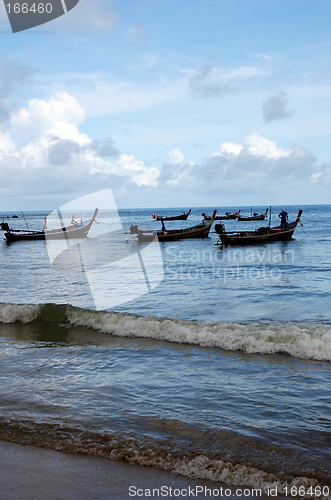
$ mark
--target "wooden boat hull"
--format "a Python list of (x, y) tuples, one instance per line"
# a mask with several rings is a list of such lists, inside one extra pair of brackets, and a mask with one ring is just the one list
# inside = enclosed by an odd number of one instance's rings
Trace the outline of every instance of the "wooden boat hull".
[[(214, 220), (234, 220), (238, 217), (234, 215), (229, 215), (231, 216), (215, 216)], [(206, 221), (210, 221), (212, 218), (212, 216), (204, 216), (204, 220)]]
[(238, 221), (261, 221), (265, 220), (266, 216), (264, 215), (260, 215), (262, 216), (252, 217), (240, 217), (239, 216)]
[[(265, 243), (270, 243), (276, 241), (290, 240), (297, 226), (300, 221), (300, 217), (302, 213), (301, 209), (295, 222), (288, 223), (285, 230), (279, 226), (271, 228), (261, 228), (255, 231), (229, 232), (224, 232), (224, 231), (219, 234), (220, 240), (223, 245), (245, 245)], [(268, 231), (263, 234), (263, 230)]]
[(68, 239), (83, 238), (87, 236), (90, 229), (94, 221), (98, 211), (98, 209), (96, 209), (93, 216), (90, 220), (86, 221), (81, 224), (77, 224), (53, 230), (33, 231), (10, 230), (5, 233), (5, 237), (8, 242), (21, 241), (48, 240), (54, 240), (68, 238)]
[[(156, 237), (157, 235), (159, 241), (172, 241), (181, 239), (192, 238), (204, 238), (208, 237), (210, 230), (212, 224), (208, 224), (207, 226), (201, 227), (196, 226), (196, 228), (194, 231), (184, 230), (186, 229), (174, 231), (156, 232)], [(138, 235), (138, 241), (148, 241), (152, 238), (150, 236)]]
[(267, 208), (265, 214), (246, 216), (248, 217), (243, 216), (239, 216), (238, 219), (238, 221), (261, 221), (266, 219), (268, 213), (268, 209)]
[(153, 241), (154, 238), (157, 237), (159, 241), (173, 241), (182, 239), (195, 238), (204, 238), (208, 237), (211, 228), (214, 221), (214, 217), (216, 213), (215, 210), (212, 219), (209, 223), (205, 225), (204, 223), (191, 227), (182, 229), (172, 230), (152, 231), (148, 232), (139, 230), (138, 226), (131, 226), (130, 230), (132, 235), (133, 234), (137, 235), (139, 242), (144, 242)]
[(284, 231), (279, 233), (262, 235), (257, 235), (253, 233), (246, 232), (239, 235), (225, 235), (220, 237), (222, 244), (229, 245), (243, 245), (256, 244), (276, 241), (287, 240), (291, 238), (294, 232), (295, 228), (290, 230)]
[(155, 214), (153, 215), (153, 219), (157, 221), (162, 221), (160, 220), (167, 221), (183, 220), (187, 220), (187, 219), (191, 212), (191, 208), (189, 211), (189, 212), (176, 216), (168, 216), (160, 217)]
[(205, 221), (209, 221), (213, 218), (215, 220), (234, 220), (238, 218), (238, 213), (240, 217), (240, 209), (239, 211), (233, 214), (226, 212), (225, 215), (215, 215), (209, 216), (204, 213), (202, 213), (202, 217), (203, 216)]
[(25, 241), (40, 240), (45, 240), (45, 236), (44, 232), (39, 232), (19, 233), (15, 233), (10, 231), (5, 233), (5, 237), (8, 242), (18, 241), (27, 240)]

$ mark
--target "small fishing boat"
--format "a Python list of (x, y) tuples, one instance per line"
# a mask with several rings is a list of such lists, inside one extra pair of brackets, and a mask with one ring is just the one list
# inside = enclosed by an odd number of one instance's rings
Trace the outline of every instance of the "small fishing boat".
[(255, 212), (249, 216), (245, 217), (240, 215), (238, 218), (238, 221), (254, 221), (265, 220), (267, 217), (268, 212), (268, 208), (267, 208), (265, 213), (263, 214), (259, 214)]
[[(240, 215), (240, 210), (232, 214), (228, 212), (225, 212), (225, 215), (216, 215), (214, 218), (214, 220), (233, 220), (237, 219)], [(203, 216), (205, 221), (210, 221), (212, 218), (212, 216), (207, 215), (204, 213), (202, 213), (202, 217)]]
[(95, 219), (99, 209), (95, 209), (93, 217), (87, 221), (76, 222), (74, 218), (71, 225), (55, 229), (43, 229), (42, 231), (22, 230), (12, 229), (5, 227), (6, 232), (5, 235), (7, 241), (10, 242), (22, 240), (30, 241), (31, 240), (60, 239), (67, 238), (71, 239), (76, 238), (82, 238), (86, 237)]
[(161, 221), (162, 218), (165, 221), (185, 220), (187, 220), (187, 219), (191, 212), (191, 208), (187, 213), (184, 212), (183, 214), (176, 216), (158, 216), (157, 214), (153, 214), (153, 216), (152, 216), (154, 220)]
[(285, 228), (280, 226), (272, 227), (261, 227), (253, 231), (232, 231), (226, 232), (223, 224), (215, 224), (215, 230), (219, 235), (219, 240), (216, 244), (231, 245), (240, 245), (264, 243), (269, 243), (275, 241), (287, 240), (291, 238), (296, 228), (300, 221), (302, 210), (299, 210), (297, 218), (294, 222), (287, 223)]
[(203, 238), (208, 237), (211, 228), (216, 214), (216, 210), (215, 209), (210, 222), (208, 224), (202, 223), (192, 227), (181, 229), (170, 230), (166, 230), (163, 219), (161, 218), (162, 227), (161, 231), (146, 230), (142, 230), (136, 225), (132, 225), (130, 228), (130, 233), (137, 236), (139, 242), (143, 242), (152, 241), (156, 236), (159, 241), (170, 241), (189, 238)]

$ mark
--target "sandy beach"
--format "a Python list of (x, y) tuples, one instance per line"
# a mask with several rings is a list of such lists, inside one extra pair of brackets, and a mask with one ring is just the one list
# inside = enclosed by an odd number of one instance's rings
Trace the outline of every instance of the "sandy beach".
[[(103, 458), (67, 454), (48, 449), (21, 445), (0, 441), (0, 467), (1, 471), (0, 488), (0, 500), (108, 500), (112, 499), (121, 500), (133, 498), (153, 498), (152, 494), (145, 490), (160, 490), (159, 496), (155, 491), (154, 498), (197, 498), (207, 500), (215, 498), (239, 498), (236, 494), (236, 490), (227, 486), (221, 483), (217, 483), (200, 480), (193, 480), (164, 471), (132, 465), (123, 462), (113, 461)], [(255, 496), (247, 496), (247, 488), (245, 498), (258, 498)], [(219, 490), (223, 487), (224, 492), (222, 496)], [(208, 488), (213, 494), (208, 494)]]

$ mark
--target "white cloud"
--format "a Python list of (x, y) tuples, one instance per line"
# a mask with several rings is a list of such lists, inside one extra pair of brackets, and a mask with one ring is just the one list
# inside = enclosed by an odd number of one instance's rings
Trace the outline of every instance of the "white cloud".
[(211, 157), (232, 155), (239, 156), (244, 147), (251, 155), (262, 157), (269, 159), (277, 159), (288, 156), (294, 151), (291, 149), (283, 149), (277, 146), (276, 142), (263, 137), (255, 130), (253, 130), (245, 137), (243, 145), (230, 142), (226, 142), (222, 143), (218, 152), (211, 155)]
[[(0, 188), (2, 200), (10, 199), (14, 195), (28, 199), (42, 197), (48, 200), (67, 192), (76, 197), (81, 192), (96, 190), (109, 186), (121, 197), (123, 206), (130, 206), (132, 199), (136, 200), (141, 196), (146, 200), (163, 198), (163, 205), (172, 196), (183, 201), (188, 192), (195, 201), (203, 195), (207, 201), (214, 197), (232, 197), (235, 204), (249, 193), (257, 199), (283, 193), (299, 193), (303, 196), (321, 192), (328, 193), (331, 187), (331, 168), (328, 164), (318, 165), (315, 156), (302, 146), (294, 145), (289, 148), (282, 148), (274, 141), (262, 136), (255, 130), (251, 131), (241, 143), (223, 142), (217, 152), (211, 154), (200, 164), (187, 161), (178, 147), (167, 151), (169, 162), (161, 166), (148, 166), (141, 160), (133, 155), (120, 152), (116, 149), (111, 138), (93, 141), (79, 130), (85, 116), (85, 110), (74, 97), (63, 91), (46, 100), (32, 99), (26, 107), (14, 112), (9, 130), (0, 134), (0, 166), (2, 182)], [(21, 143), (20, 147), (15, 146), (15, 140)], [(153, 196), (157, 190), (158, 196)]]
[(154, 167), (147, 168), (143, 161), (138, 160), (132, 155), (120, 154), (118, 160), (114, 162), (106, 162), (98, 160), (91, 169), (91, 173), (113, 174), (118, 176), (122, 176), (126, 175), (130, 177), (131, 181), (140, 186), (150, 186), (157, 187), (157, 179), (159, 176), (160, 172), (158, 168)]
[(85, 111), (75, 98), (66, 92), (61, 91), (47, 101), (40, 99), (33, 99), (29, 101), (27, 108), (22, 108), (12, 114), (11, 121), (11, 129), (15, 131), (15, 134), (26, 140), (33, 138), (37, 138), (46, 131), (59, 137), (68, 138), (76, 137), (78, 131), (77, 126), (85, 119)]
[(162, 171), (159, 178), (160, 182), (159, 183), (162, 187), (162, 182), (167, 186), (180, 188), (184, 187), (186, 188), (190, 186), (195, 184), (196, 180), (196, 176), (195, 167), (194, 163), (189, 162), (185, 162), (181, 164), (166, 164), (162, 166)]
[(247, 148), (252, 155), (258, 156), (265, 157), (269, 159), (278, 159), (284, 157), (288, 157), (293, 151), (290, 149), (283, 149), (277, 146), (276, 142), (260, 136), (260, 134), (255, 130), (246, 136), (244, 143)]
[(91, 141), (87, 135), (79, 132), (78, 126), (84, 119), (85, 115), (85, 111), (78, 103), (74, 97), (65, 92), (60, 92), (48, 100), (37, 99), (33, 99), (29, 101), (27, 108), (22, 108), (12, 114), (10, 128), (10, 130), (20, 144), (24, 144), (17, 153), (21, 159), (23, 168), (29, 167), (42, 169), (48, 166), (48, 156), (50, 149), (60, 140), (72, 141), (80, 146), (91, 144)]
[(163, 165), (161, 173), (159, 179), (159, 185), (163, 182), (168, 186), (179, 186), (184, 185), (189, 186), (194, 180), (194, 163), (186, 161), (184, 156), (178, 148), (176, 148), (167, 152), (169, 163)]
[(254, 55), (256, 56), (255, 57), (259, 59), (261, 59), (265, 61), (272, 61), (274, 58), (271, 56), (267, 54), (262, 53), (258, 53)]
[[(31, 198), (42, 196), (46, 197), (52, 193), (77, 192), (83, 188), (98, 189), (106, 185), (121, 186), (121, 190), (125, 192), (126, 187), (152, 188), (156, 186), (160, 171), (155, 167), (148, 168), (144, 163), (133, 156), (119, 153), (114, 146), (111, 138), (92, 141), (87, 135), (80, 132), (78, 126), (84, 119), (85, 111), (78, 103), (76, 99), (65, 92), (61, 92), (47, 100), (32, 99), (25, 108), (20, 109), (13, 114), (10, 130), (5, 133), (0, 133), (0, 166), (2, 182), (0, 187), (2, 199), (9, 198), (15, 193), (24, 193)], [(24, 144), (18, 149), (10, 133), (15, 130), (15, 139)], [(113, 161), (105, 159), (112, 157)]]
[(6, 156), (4, 155), (11, 153), (9, 154), (15, 153), (15, 144), (13, 140), (11, 138), (9, 132), (0, 132), (0, 153), (1, 157)]
[(208, 97), (212, 98), (219, 97), (237, 90), (246, 81), (254, 77), (265, 75), (266, 71), (261, 68), (253, 66), (242, 66), (231, 69), (218, 68), (207, 64), (198, 70), (185, 70), (190, 75), (189, 86), (195, 95), (199, 97)]
[(225, 142), (221, 144), (219, 152), (215, 153), (210, 156), (223, 156), (227, 154), (230, 154), (239, 155), (243, 147), (242, 145), (231, 142)]
[(185, 161), (185, 157), (178, 148), (176, 148), (174, 149), (167, 152), (167, 153), (169, 161), (172, 164), (179, 164), (184, 162)]
[[(273, 203), (278, 202), (280, 196), (283, 201), (284, 196), (301, 196), (307, 200), (313, 195), (320, 197), (320, 191), (326, 196), (328, 191), (331, 187), (331, 165), (318, 165), (313, 154), (301, 146), (295, 144), (291, 148), (285, 149), (280, 147), (273, 141), (262, 136), (255, 130), (247, 135), (242, 144), (227, 142), (222, 143), (218, 152), (210, 155), (200, 164), (193, 164), (183, 163), (175, 168), (169, 164), (163, 164), (160, 182), (173, 187), (178, 196), (188, 190), (196, 195), (202, 195), (207, 199), (211, 200), (214, 196), (232, 200), (231, 204), (240, 203), (249, 196), (254, 196), (255, 200), (266, 199)], [(277, 197), (277, 201), (271, 201)]]

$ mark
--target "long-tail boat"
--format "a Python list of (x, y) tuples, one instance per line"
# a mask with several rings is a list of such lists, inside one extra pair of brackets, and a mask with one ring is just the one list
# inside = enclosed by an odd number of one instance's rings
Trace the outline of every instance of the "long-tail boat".
[(268, 212), (268, 208), (267, 208), (265, 213), (263, 214), (254, 213), (250, 216), (247, 216), (247, 217), (239, 215), (238, 220), (239, 221), (254, 221), (265, 220), (267, 217)]
[(157, 214), (153, 214), (153, 219), (157, 221), (161, 221), (162, 218), (165, 221), (185, 220), (187, 220), (187, 219), (191, 212), (191, 208), (187, 213), (184, 212), (183, 214), (176, 216), (158, 216)]
[(136, 225), (132, 225), (130, 228), (130, 233), (137, 236), (139, 242), (143, 242), (152, 241), (156, 236), (159, 241), (170, 241), (189, 238), (203, 238), (208, 237), (211, 228), (216, 214), (216, 210), (215, 209), (211, 221), (207, 224), (204, 223), (204, 221), (200, 224), (187, 228), (182, 229), (166, 230), (163, 219), (161, 219), (162, 227), (162, 231), (145, 230), (141, 229)]
[(300, 221), (302, 210), (299, 210), (298, 215), (295, 221), (290, 223), (287, 223), (285, 228), (280, 226), (272, 227), (261, 227), (253, 231), (232, 231), (226, 232), (223, 224), (215, 224), (215, 230), (219, 235), (219, 240), (216, 244), (231, 245), (241, 245), (263, 243), (269, 243), (275, 241), (287, 240), (291, 238), (296, 228)]
[[(233, 220), (237, 219), (240, 215), (240, 210), (232, 214), (228, 212), (225, 212), (225, 215), (216, 215), (214, 218), (214, 220)], [(202, 217), (203, 216), (205, 221), (209, 221), (213, 218), (211, 217), (213, 216), (207, 215), (204, 213), (202, 213)]]
[[(68, 226), (55, 229), (46, 229), (46, 228), (41, 231), (11, 229), (6, 227), (6, 231), (5, 236), (7, 241), (10, 242), (21, 240), (28, 240), (26, 241), (34, 240), (57, 239), (70, 238), (68, 239), (77, 238), (83, 238), (87, 236), (90, 229), (95, 219), (99, 209), (95, 209), (94, 216), (90, 219), (85, 221), (77, 222), (72, 222), (72, 224)], [(72, 221), (75, 221), (74, 217)]]

